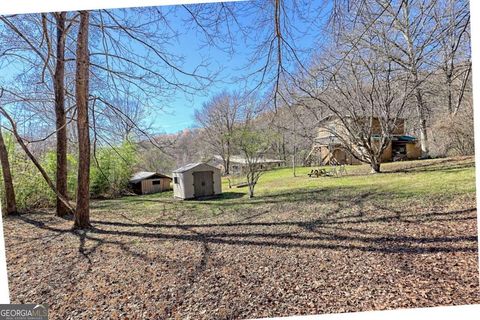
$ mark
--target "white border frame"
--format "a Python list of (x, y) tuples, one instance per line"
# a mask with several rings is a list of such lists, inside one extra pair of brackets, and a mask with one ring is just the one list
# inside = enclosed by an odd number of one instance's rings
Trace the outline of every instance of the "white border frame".
[[(47, 0), (38, 1), (26, 0), (1, 0), (0, 5), (0, 14), (16, 14), (38, 12), (82, 10), (105, 8), (133, 7), (163, 5), (219, 2), (215, 0), (183, 0), (179, 1), (171, 0), (84, 0), (80, 2)], [(288, 317), (282, 319), (324, 319), (328, 320), (349, 319), (366, 319), (370, 320), (390, 318), (395, 319), (415, 319), (419, 318), (428, 319), (433, 318), (439, 320), (450, 320), (457, 317), (464, 319), (477, 319), (480, 314), (480, 304), (472, 305), (441, 307), (407, 309), (337, 314), (319, 315), (296, 317)], [(480, 78), (480, 69), (476, 68), (480, 61), (480, 0), (470, 0), (471, 14), (472, 46), (472, 55), (474, 92), (473, 93), (474, 105), (480, 103), (480, 92), (479, 88)], [(9, 297), (3, 229), (3, 221), (0, 214), (0, 303), (9, 303)], [(475, 139), (475, 162), (480, 164), (480, 109), (474, 107)], [(480, 183), (477, 170), (476, 182), (477, 208), (479, 203), (480, 191)], [(477, 227), (479, 231), (480, 219), (477, 212)], [(226, 2), (235, 0), (222, 0)], [(472, 32), (476, 29), (478, 33)]]

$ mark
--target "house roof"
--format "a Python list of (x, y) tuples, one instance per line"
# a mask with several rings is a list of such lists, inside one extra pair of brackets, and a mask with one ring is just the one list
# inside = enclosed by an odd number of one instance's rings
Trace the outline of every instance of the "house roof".
[[(340, 119), (340, 117), (337, 115), (328, 115), (318, 120), (318, 124), (322, 124), (322, 123), (331, 121), (336, 119)], [(380, 117), (376, 116), (359, 116), (355, 118), (357, 119), (361, 119), (366, 118), (368, 119), (372, 117), (377, 119)], [(348, 119), (353, 119), (354, 117), (350, 115), (343, 115), (341, 118)], [(399, 117), (395, 120), (400, 121), (405, 121), (405, 119), (400, 117)]]
[[(406, 135), (392, 135), (392, 139), (391, 140), (396, 142), (415, 143), (417, 140), (417, 138), (412, 136)], [(377, 140), (381, 138), (381, 135), (377, 134), (373, 135), (372, 134), (372, 138), (377, 139)]]
[(413, 142), (417, 140), (417, 138), (412, 136), (406, 135), (402, 135), (400, 136), (396, 136), (397, 140), (400, 141)]
[(129, 181), (131, 183), (136, 183), (146, 179), (153, 178), (165, 178), (172, 179), (171, 177), (161, 174), (157, 172), (146, 172), (142, 171), (134, 174)]
[(190, 170), (198, 166), (202, 165), (210, 167), (213, 169), (217, 169), (217, 168), (210, 165), (206, 163), (202, 162), (198, 162), (194, 163), (191, 163), (183, 166), (173, 171), (173, 173), (182, 173)]
[[(240, 156), (230, 156), (230, 163), (236, 163), (243, 164), (247, 164), (247, 162), (245, 158)], [(269, 159), (265, 158), (261, 158), (257, 160), (256, 163), (281, 163), (285, 162), (285, 160)], [(214, 158), (218, 160), (222, 160), (222, 157), (218, 155), (214, 155)]]

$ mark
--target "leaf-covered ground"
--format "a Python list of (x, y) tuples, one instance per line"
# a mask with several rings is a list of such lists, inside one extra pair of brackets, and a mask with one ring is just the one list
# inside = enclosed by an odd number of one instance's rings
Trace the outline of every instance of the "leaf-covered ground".
[(92, 218), (94, 228), (86, 232), (71, 231), (72, 221), (56, 218), (48, 211), (3, 218), (11, 303), (49, 303), (52, 319), (102, 319), (106, 318), (151, 319), (231, 319), (248, 318), (480, 303), (478, 269), (477, 225), (473, 158), (462, 158), (384, 165), (385, 173), (373, 176), (364, 174), (369, 168), (360, 166), (347, 169), (349, 177), (308, 179), (309, 168), (300, 169), (298, 177), (293, 178), (287, 169), (274, 171), (261, 178), (256, 199), (247, 199), (244, 189), (226, 189), (223, 198), (207, 201), (174, 201), (170, 193), (93, 202)]

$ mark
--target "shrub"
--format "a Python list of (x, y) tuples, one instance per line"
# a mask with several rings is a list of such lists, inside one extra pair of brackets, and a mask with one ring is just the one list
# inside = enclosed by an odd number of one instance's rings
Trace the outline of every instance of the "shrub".
[[(132, 143), (126, 142), (117, 147), (106, 147), (98, 149), (95, 155), (92, 154), (91, 171), (91, 193), (93, 197), (103, 196), (114, 197), (122, 194), (128, 187), (128, 182), (133, 172), (133, 168), (136, 162), (136, 150)], [(11, 135), (4, 133), (4, 138), (10, 162), (15, 191), (18, 210), (23, 212), (30, 209), (54, 207), (56, 197), (38, 170), (15, 142)], [(77, 156), (68, 153), (68, 174), (67, 187), (69, 198), (75, 201), (77, 181)], [(56, 151), (49, 151), (38, 157), (39, 161), (51, 179), (55, 182), (56, 168)], [(0, 170), (0, 198), (4, 204), (4, 194), (3, 177)]]
[(95, 197), (103, 196), (112, 197), (118, 196), (125, 192), (128, 188), (128, 182), (133, 172), (133, 168), (137, 160), (136, 149), (132, 143), (128, 142), (124, 142), (123, 144), (117, 147), (106, 147), (98, 149), (92, 157), (91, 176), (91, 194)]
[[(4, 137), (9, 157), (17, 204), (18, 211), (24, 211), (29, 209), (51, 207), (55, 202), (55, 196), (37, 169), (16, 143), (10, 134), (4, 134)], [(55, 171), (55, 154), (47, 153), (39, 160), (53, 179), (55, 179), (54, 173)], [(4, 199), (4, 188), (2, 179), (0, 188), (0, 192), (2, 196), (2, 202)]]

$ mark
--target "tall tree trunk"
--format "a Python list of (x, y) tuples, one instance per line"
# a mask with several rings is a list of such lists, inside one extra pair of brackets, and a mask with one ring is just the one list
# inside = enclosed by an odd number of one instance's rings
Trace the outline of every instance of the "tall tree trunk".
[(296, 177), (296, 149), (297, 145), (296, 138), (296, 119), (294, 116), (293, 121), (293, 164), (293, 176)]
[(6, 206), (6, 211), (7, 215), (12, 215), (17, 213), (15, 194), (13, 184), (7, 150), (4, 141), (2, 132), (0, 126), (0, 159), (3, 177), (5, 190)]
[(424, 107), (422, 94), (420, 88), (417, 87), (415, 96), (416, 96), (417, 113), (418, 117), (419, 124), (420, 130), (420, 137), (421, 149), (422, 157), (425, 158), (429, 156), (428, 136), (427, 129), (427, 122), (425, 112), (425, 107)]
[(447, 105), (448, 113), (451, 115), (453, 112), (453, 101), (452, 76), (453, 76), (450, 70), (447, 70), (446, 73), (446, 78), (445, 82), (447, 87)]
[[(59, 13), (55, 13), (57, 38), (56, 51), (56, 64), (53, 84), (55, 96), (56, 132), (57, 137), (56, 148), (57, 161), (56, 166), (56, 187), (58, 191), (64, 198), (68, 198), (67, 187), (67, 176), (68, 172), (67, 165), (67, 124), (65, 108), (65, 87), (64, 83), (65, 69), (65, 50), (66, 28), (65, 30), (66, 14), (64, 11)], [(66, 216), (69, 212), (69, 210), (58, 196), (56, 202), (56, 214), (61, 217)]]
[(413, 78), (413, 84), (415, 88), (416, 108), (420, 130), (420, 138), (422, 157), (425, 158), (429, 156), (429, 152), (427, 128), (427, 123), (423, 98), (423, 94), (420, 86), (418, 66), (419, 65), (417, 52), (412, 35), (412, 31), (409, 18), (411, 18), (410, 11), (411, 2), (407, 1), (402, 1), (401, 6), (404, 17), (403, 26), (404, 30), (402, 32), (406, 42), (407, 42), (407, 47), (409, 59), (409, 63), (408, 70)]
[(88, 41), (89, 11), (80, 11), (80, 23), (77, 40), (76, 59), (76, 95), (78, 140), (79, 150), (78, 175), (77, 200), (75, 215), (75, 219), (74, 228), (82, 229), (90, 227), (89, 208), (90, 194), (89, 196), (90, 148), (89, 126), (88, 109), (89, 79), (89, 62)]
[(371, 169), (371, 173), (379, 173), (380, 171), (381, 161), (375, 157), (374, 156), (370, 162)]
[(230, 154), (231, 144), (229, 139), (227, 142), (227, 153), (225, 161), (225, 174), (228, 175), (230, 174)]
[(249, 183), (249, 198), (253, 198), (254, 196), (254, 187), (253, 183)]
[(229, 158), (226, 159), (225, 170), (225, 174), (228, 175), (230, 174), (230, 162)]

